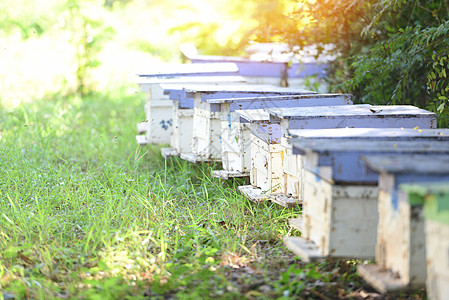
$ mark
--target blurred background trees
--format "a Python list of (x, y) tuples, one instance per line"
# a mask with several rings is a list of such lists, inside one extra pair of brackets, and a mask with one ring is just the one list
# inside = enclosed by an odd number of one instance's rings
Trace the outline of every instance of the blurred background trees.
[(28, 101), (54, 94), (77, 94), (82, 96), (92, 91), (132, 84), (136, 71), (165, 62), (180, 62), (179, 46), (186, 42), (195, 45), (201, 54), (224, 55), (245, 55), (245, 47), (254, 42), (288, 43), (297, 53), (311, 45), (317, 48), (316, 56), (332, 57), (328, 79), (332, 90), (353, 93), (357, 102), (381, 104), (414, 104), (440, 114), (440, 125), (449, 126), (448, 91), (449, 5), (447, 0), (362, 0), (269, 0), (265, 1), (209, 0), (186, 1), (110, 0), (18, 0), (0, 2), (0, 29), (0, 98), (4, 102)]
[[(428, 1), (416, 0), (405, 1), (401, 0), (384, 0), (380, 1), (368, 0), (328, 0), (312, 1), (297, 1), (297, 8), (288, 16), (292, 21), (287, 29), (281, 27), (283, 40), (293, 46), (317, 45), (319, 55), (324, 52), (324, 45), (332, 45), (332, 49), (326, 48), (326, 54), (332, 53), (336, 58), (331, 65), (329, 80), (334, 91), (342, 91), (352, 93), (356, 96), (355, 100), (362, 103), (385, 104), (413, 104), (438, 113), (440, 126), (449, 126), (448, 96), (449, 88), (448, 72), (449, 30), (449, 0), (432, 0)], [(302, 20), (307, 25), (298, 27)], [(272, 34), (280, 34), (275, 29)]]

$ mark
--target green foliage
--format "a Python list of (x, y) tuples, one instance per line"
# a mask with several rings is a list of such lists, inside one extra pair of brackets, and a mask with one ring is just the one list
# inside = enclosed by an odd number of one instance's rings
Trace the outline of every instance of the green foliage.
[[(361, 102), (385, 104), (411, 104), (428, 109), (438, 114), (439, 120), (438, 125), (444, 127), (449, 126), (449, 114), (446, 106), (449, 83), (447, 76), (449, 69), (448, 61), (449, 37), (449, 21), (443, 21), (442, 17), (438, 16), (435, 9), (431, 10), (436, 1), (426, 3), (427, 8), (423, 6), (417, 1), (411, 1), (401, 5), (392, 4), (380, 13), (384, 14), (387, 9), (395, 11), (400, 9), (406, 11), (419, 10), (423, 12), (432, 11), (433, 20), (423, 13), (423, 17), (417, 16), (413, 22), (403, 22), (407, 24), (414, 23), (419, 25), (399, 28), (391, 33), (388, 37), (373, 46), (367, 55), (358, 55), (351, 66), (354, 71), (353, 77), (349, 81), (342, 83), (341, 88), (357, 91)], [(374, 27), (378, 24), (374, 21), (370, 26)], [(380, 23), (378, 27), (384, 25)]]
[(33, 1), (17, 0), (14, 6), (7, 1), (0, 2), (0, 21), (1, 35), (8, 35), (13, 34), (16, 32), (20, 33), (21, 38), (25, 40), (29, 38), (41, 36), (43, 33), (51, 28), (54, 22), (53, 16), (47, 12), (53, 5), (52, 1), (44, 4)]
[[(449, 126), (449, 115), (447, 107), (448, 71), (447, 61), (449, 45), (449, 4), (443, 0), (421, 1), (384, 0), (380, 1), (327, 0), (323, 1), (297, 1), (298, 5), (289, 18), (295, 21), (286, 28), (282, 26), (277, 27), (283, 34), (283, 38), (293, 46), (317, 45), (318, 55), (323, 53), (336, 55), (336, 59), (331, 63), (329, 80), (333, 90), (353, 93), (357, 102), (380, 104), (411, 104), (437, 112), (439, 119), (439, 126)], [(279, 34), (279, 30), (273, 29), (273, 34)], [(324, 47), (326, 45), (332, 45), (331, 49)]]

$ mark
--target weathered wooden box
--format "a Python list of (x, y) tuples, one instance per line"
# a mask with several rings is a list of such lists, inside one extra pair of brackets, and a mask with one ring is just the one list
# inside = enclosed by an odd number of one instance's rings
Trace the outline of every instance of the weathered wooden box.
[[(303, 193), (304, 199), (300, 229), (302, 233), (301, 237), (287, 238), (286, 245), (305, 259), (320, 257), (315, 253), (320, 253), (321, 257), (374, 258), (377, 234), (378, 206), (378, 198), (377, 189), (378, 175), (373, 172), (367, 172), (364, 161), (360, 159), (361, 156), (370, 157), (374, 155), (406, 154), (449, 154), (449, 142), (442, 140), (431, 141), (425, 140), (416, 141), (400, 140), (380, 140), (326, 139), (293, 139), (293, 153), (303, 155), (304, 161)], [(310, 245), (306, 248), (301, 245), (307, 241)], [(309, 249), (314, 249), (311, 256)]]
[[(270, 116), (270, 122), (262, 122), (254, 121), (251, 127), (251, 133), (269, 144), (280, 144), (283, 149), (280, 154), (266, 152), (264, 160), (269, 161), (273, 157), (281, 156), (281, 166), (272, 170), (279, 170), (277, 174), (270, 174), (266, 185), (262, 186), (252, 179), (251, 184), (255, 188), (245, 187), (246, 191), (252, 194), (270, 193), (281, 194), (295, 198), (299, 196), (298, 191), (301, 187), (293, 180), (301, 174), (295, 167), (300, 167), (301, 163), (300, 159), (291, 159), (285, 160), (289, 148), (287, 141), (281, 142), (282, 137), (288, 135), (288, 129), (313, 129), (355, 127), (371, 127), (375, 128), (392, 127), (400, 127), (413, 128), (418, 126), (422, 128), (432, 128), (436, 123), (436, 117), (433, 113), (411, 106), (385, 106), (355, 105), (349, 106), (303, 107), (266, 109)], [(251, 120), (251, 111), (239, 112), (243, 119)], [(256, 169), (260, 173), (267, 172), (266, 169), (258, 169), (257, 165), (253, 165), (251, 170)], [(278, 181), (270, 182), (270, 178), (279, 178)], [(254, 113), (260, 115), (260, 112), (254, 111)], [(254, 189), (261, 189), (261, 191), (254, 191)], [(288, 201), (294, 203), (295, 201), (291, 199)]]
[[(297, 95), (281, 96), (219, 99), (213, 99), (207, 100), (208, 103), (220, 105), (221, 123), (221, 136), (222, 154), (223, 170), (215, 171), (212, 173), (216, 177), (227, 179), (233, 177), (249, 176), (251, 165), (251, 157), (250, 124), (243, 120), (234, 112), (237, 110), (249, 110), (278, 107), (303, 107), (316, 106), (339, 105), (352, 105), (351, 95), (343, 94), (312, 94), (308, 95)], [(268, 124), (269, 116), (267, 113), (258, 111), (251, 117), (258, 119), (259, 122), (262, 117)]]
[[(197, 85), (184, 88), (185, 98), (194, 99), (194, 115), (193, 126), (192, 153), (185, 153), (181, 154), (181, 158), (194, 162), (217, 160), (221, 160), (222, 154), (222, 116), (221, 103), (217, 103), (217, 99), (244, 98), (260, 96), (292, 95), (299, 94), (313, 94), (313, 92), (296, 89), (282, 88), (274, 86), (264, 85), (224, 85), (216, 86), (206, 85), (202, 86)], [(225, 104), (229, 109), (249, 105), (259, 105), (266, 106), (269, 101), (248, 101), (241, 104), (234, 101), (233, 104)]]
[[(424, 199), (415, 189), (409, 186), (400, 187), (404, 183), (429, 182), (439, 182), (449, 180), (449, 155), (433, 155), (429, 153), (416, 155), (365, 156), (361, 158), (370, 169), (380, 173), (379, 180), (378, 210), (379, 218), (377, 229), (377, 238), (375, 259), (376, 264), (363, 265), (359, 266), (359, 273), (371, 285), (381, 292), (421, 288), (425, 286), (426, 276), (426, 262), (424, 224), (424, 213), (423, 209)], [(448, 142), (445, 147), (449, 147)]]
[(228, 75), (237, 75), (238, 67), (232, 63), (220, 63), (216, 64), (186, 64), (166, 65), (158, 69), (154, 69), (150, 72), (142, 72), (138, 74), (139, 78), (137, 82), (142, 90), (146, 95), (145, 116), (145, 121), (138, 124), (138, 129), (139, 133), (146, 133), (145, 135), (137, 136), (138, 144), (165, 144), (170, 142), (170, 136), (172, 132), (173, 112), (172, 101), (165, 101), (169, 99), (164, 95), (162, 90), (159, 85), (166, 82), (179, 83), (205, 83), (209, 82), (213, 84), (218, 81), (207, 77), (214, 76), (224, 76), (230, 78), (222, 79), (218, 78), (217, 80), (227, 80), (227, 82), (245, 82), (244, 78), (237, 76), (233, 77)]
[(449, 299), (449, 180), (448, 182), (432, 185), (427, 185), (427, 194), (424, 205), (425, 217), (426, 250), (427, 264), (427, 281), (426, 279), (427, 294), (430, 300), (437, 299), (435, 300)]

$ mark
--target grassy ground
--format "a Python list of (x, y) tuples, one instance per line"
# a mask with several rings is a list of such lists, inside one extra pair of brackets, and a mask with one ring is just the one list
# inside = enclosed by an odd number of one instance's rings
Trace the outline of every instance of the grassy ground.
[(211, 178), (209, 165), (196, 166), (177, 159), (166, 161), (161, 157), (157, 147), (138, 147), (135, 142), (136, 124), (142, 117), (143, 97), (122, 92), (114, 96), (96, 95), (86, 99), (46, 99), (12, 109), (0, 109), (0, 171), (0, 299), (38, 298), (42, 299), (61, 298), (108, 299), (217, 298), (231, 299), (296, 298), (377, 298), (381, 296), (364, 289), (355, 272), (355, 262), (303, 264), (281, 245), (280, 239), (290, 231), (286, 221), (300, 209), (286, 210), (270, 204), (255, 205), (240, 195), (236, 188), (241, 182), (226, 182)]

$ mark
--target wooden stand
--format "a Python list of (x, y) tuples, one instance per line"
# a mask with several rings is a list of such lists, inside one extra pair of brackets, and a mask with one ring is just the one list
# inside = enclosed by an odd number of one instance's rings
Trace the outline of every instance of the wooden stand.
[(145, 135), (136, 135), (136, 140), (139, 146), (141, 146), (148, 145), (149, 143), (148, 139), (147, 141), (147, 136)]
[(358, 274), (370, 285), (380, 292), (383, 293), (398, 291), (404, 290), (407, 286), (403, 283), (397, 274), (380, 266), (376, 264), (370, 264), (366, 265), (359, 265), (357, 268)]
[(168, 158), (176, 156), (179, 156), (179, 153), (175, 150), (177, 149), (169, 148), (161, 148), (161, 154), (164, 158)]
[(292, 197), (288, 197), (282, 194), (269, 194), (263, 191), (259, 188), (255, 187), (251, 185), (242, 186), (238, 187), (239, 191), (249, 199), (256, 203), (260, 203), (264, 201), (270, 201), (277, 204), (288, 208), (295, 207), (300, 204), (297, 199)]
[(303, 260), (307, 262), (319, 260), (325, 258), (325, 257), (317, 246), (312, 242), (300, 237), (288, 237), (284, 239), (284, 243), (286, 247), (297, 255)]
[(204, 157), (197, 155), (196, 155), (192, 153), (181, 153), (180, 156), (181, 159), (188, 161), (192, 163), (210, 162), (215, 161), (212, 159), (204, 158)]
[(234, 171), (219, 170), (215, 170), (211, 172), (211, 175), (216, 178), (225, 179), (223, 180), (228, 180), (231, 178), (236, 178), (249, 177), (250, 175), (249, 173), (245, 173)]

